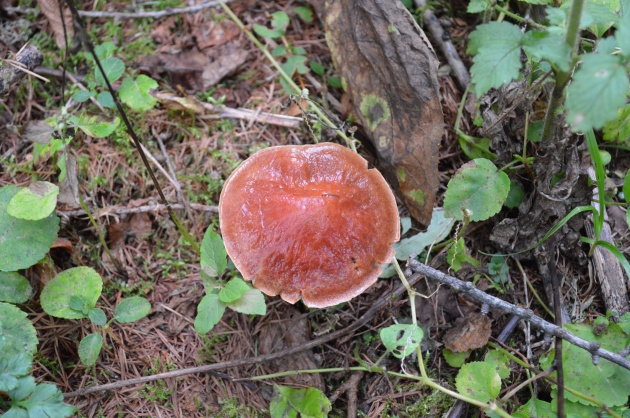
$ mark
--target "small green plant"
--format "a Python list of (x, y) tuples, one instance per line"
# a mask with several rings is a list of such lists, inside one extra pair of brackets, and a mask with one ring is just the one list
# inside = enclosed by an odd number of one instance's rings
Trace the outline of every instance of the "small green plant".
[[(295, 73), (302, 74), (309, 73), (309, 69), (306, 65), (307, 58), (305, 49), (301, 47), (292, 46), (284, 38), (290, 19), (287, 13), (282, 10), (271, 15), (271, 23), (272, 29), (259, 25), (254, 25), (253, 29), (256, 34), (264, 38), (277, 39), (281, 37), (285, 45), (280, 45), (274, 48), (271, 52), (274, 57), (284, 57), (285, 61), (282, 65), (282, 69), (291, 78)], [(301, 6), (295, 8), (294, 11), (299, 18), (308, 23), (313, 21), (313, 15), (311, 9)], [(280, 81), (285, 91), (289, 94), (293, 94), (293, 89), (281, 77)]]
[(67, 417), (74, 413), (75, 408), (63, 402), (63, 396), (56, 386), (51, 384), (38, 384), (30, 374), (35, 350), (38, 342), (35, 329), (24, 312), (11, 303), (23, 303), (29, 300), (33, 292), (29, 282), (17, 270), (25, 269), (35, 264), (42, 259), (56, 238), (59, 227), (59, 218), (53, 213), (58, 189), (49, 182), (35, 182), (28, 188), (21, 188), (14, 186), (2, 186), (0, 190), (0, 410), (5, 412), (4, 417), (31, 417), (44, 416)]
[[(123, 77), (118, 94), (121, 101), (134, 111), (145, 111), (154, 107), (157, 101), (154, 97), (149, 94), (150, 90), (158, 87), (157, 82), (149, 77), (144, 75), (139, 75), (135, 78), (128, 75)], [(115, 104), (110, 92), (102, 89), (108, 87), (105, 79), (95, 64), (94, 67), (94, 72), (88, 79), (87, 85), (88, 89), (76, 91), (72, 96), (73, 100), (82, 103), (95, 96), (98, 103), (105, 108), (114, 109)], [(106, 42), (95, 47), (95, 52), (104, 70), (109, 83), (113, 83), (121, 78), (125, 73), (125, 66), (123, 61), (119, 58), (113, 56), (116, 50), (115, 45), (111, 42)], [(86, 55), (87, 58), (92, 61), (91, 55)]]
[(270, 405), (270, 413), (272, 418), (295, 417), (300, 413), (302, 417), (325, 418), (332, 408), (331, 404), (327, 397), (318, 389), (312, 387), (301, 389), (296, 389), (278, 385), (274, 385), (274, 397)]
[(266, 315), (266, 306), (263, 294), (259, 290), (252, 287), (239, 277), (234, 277), (226, 283), (217, 279), (224, 273), (228, 266), (226, 250), (222, 238), (210, 228), (208, 228), (202, 241), (201, 248), (201, 273), (206, 293), (198, 305), (194, 326), (197, 331), (203, 335), (212, 330), (222, 317), (227, 307), (237, 312), (253, 315)]
[[(120, 323), (128, 323), (138, 321), (149, 314), (151, 306), (147, 299), (137, 296), (124, 299), (116, 306), (114, 316), (108, 321), (105, 312), (95, 306), (101, 294), (102, 288), (102, 279), (96, 271), (89, 267), (75, 267), (64, 271), (52, 279), (43, 290), (40, 299), (42, 307), (46, 313), (55, 317), (69, 319), (81, 319), (88, 318), (95, 325), (100, 326), (102, 331), (110, 332), (109, 327), (114, 320)], [(103, 339), (101, 331), (87, 335), (82, 339), (79, 345), (79, 356), (82, 362), (88, 366), (95, 365), (102, 347)]]

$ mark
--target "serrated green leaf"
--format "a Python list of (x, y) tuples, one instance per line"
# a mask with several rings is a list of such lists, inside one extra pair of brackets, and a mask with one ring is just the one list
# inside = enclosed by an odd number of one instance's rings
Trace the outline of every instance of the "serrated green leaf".
[(293, 76), (297, 72), (300, 74), (304, 74), (308, 72), (308, 68), (304, 65), (307, 58), (304, 56), (299, 55), (295, 55), (288, 58), (286, 62), (282, 66), (283, 70), (289, 77)]
[(116, 117), (113, 121), (100, 120), (98, 116), (90, 116), (84, 113), (83, 113), (78, 117), (74, 116), (69, 119), (69, 124), (74, 127), (80, 129), (89, 136), (99, 138), (104, 138), (110, 135), (118, 126), (120, 122), (120, 119)]
[(42, 259), (56, 239), (59, 228), (59, 218), (54, 213), (43, 219), (36, 221), (30, 221), (15, 218), (7, 213), (7, 206), (12, 198), (18, 193), (19, 188), (12, 185), (0, 187), (0, 271), (15, 271), (28, 268)]
[(445, 348), (441, 351), (448, 365), (455, 368), (460, 368), (465, 362), (468, 358), (472, 352), (472, 350), (467, 351), (459, 353), (455, 353), (448, 349)]
[(423, 337), (423, 332), (421, 328), (412, 324), (396, 324), (380, 330), (380, 337), (385, 347), (396, 357), (401, 359), (406, 357), (416, 350), (419, 346)]
[(501, 379), (494, 366), (484, 362), (472, 362), (462, 366), (456, 378), (456, 387), (459, 392), (468, 396), (481, 402), (487, 402), (491, 400), (496, 399), (500, 392), (501, 384)]
[(603, 140), (622, 144), (630, 142), (630, 105), (627, 105), (619, 110), (615, 118), (604, 125), (603, 130)]
[(106, 325), (107, 321), (107, 320), (106, 316), (103, 310), (99, 308), (95, 308), (91, 310), (90, 309), (88, 316), (92, 323), (96, 325), (102, 326)]
[(96, 98), (97, 102), (102, 105), (102, 106), (110, 109), (114, 109), (116, 106), (111, 94), (108, 90), (103, 92), (99, 93)]
[(417, 255), (423, 252), (426, 247), (433, 244), (441, 242), (449, 235), (454, 223), (453, 218), (446, 218), (443, 210), (437, 209), (433, 211), (431, 222), (426, 231), (417, 234), (411, 237), (403, 239), (392, 245), (396, 253), (396, 258), (402, 261), (407, 260), (413, 254)]
[[(118, 58), (114, 57), (109, 57), (101, 60), (101, 65), (109, 82), (112, 83), (119, 79), (123, 75), (125, 68), (123, 61)], [(99, 69), (95, 65), (95, 79), (98, 84), (104, 87), (107, 86), (104, 79)]]
[(30, 187), (22, 188), (12, 197), (7, 206), (7, 213), (15, 218), (35, 221), (43, 219), (51, 215), (55, 209), (59, 192), (59, 187), (49, 182), (41, 181), (32, 182)]
[(138, 296), (134, 296), (122, 300), (116, 307), (114, 317), (119, 323), (128, 323), (137, 321), (143, 318), (149, 314), (151, 309), (151, 304), (147, 299)]
[(296, 389), (289, 387), (274, 385), (274, 396), (270, 406), (270, 413), (272, 418), (297, 417), (298, 412), (303, 418), (323, 418), (327, 417), (332, 408), (331, 404), (322, 391), (312, 387), (300, 389)]
[(269, 29), (263, 26), (255, 24), (253, 27), (254, 32), (260, 36), (266, 38), (278, 38), (284, 35), (289, 22), (289, 17), (285, 12), (279, 11), (281, 12), (276, 12), (271, 15), (272, 19), (271, 25), (275, 29)]
[(475, 221), (485, 220), (499, 212), (509, 192), (510, 184), (508, 176), (503, 171), (498, 171), (496, 167), (491, 161), (484, 159), (476, 159), (463, 165), (449, 181), (444, 201), (444, 215), (459, 220), (463, 220), (464, 216), (462, 211), (465, 209), (471, 211), (470, 220)]
[(80, 91), (76, 91), (72, 96), (72, 99), (77, 102), (81, 103), (86, 101), (90, 99), (90, 98), (94, 96), (94, 92), (93, 92), (86, 90), (78, 90)]
[[(15, 401), (14, 394), (19, 393), (20, 396), (26, 393), (26, 396), (21, 398), (19, 404), (14, 403), (11, 409), (4, 417), (45, 418), (53, 417), (58, 418), (65, 418), (74, 414), (76, 408), (63, 402), (63, 395), (55, 385), (49, 384), (35, 384), (34, 379), (22, 378), (19, 383), (25, 390), (8, 392), (10, 397)], [(14, 408), (19, 410), (13, 412), (13, 416), (11, 412)]]
[(83, 338), (80, 343), (78, 352), (80, 358), (84, 365), (91, 366), (95, 364), (97, 360), (100, 353), (102, 347), (103, 339), (100, 333), (92, 333)]
[(60, 273), (51, 280), (44, 288), (40, 296), (41, 305), (45, 312), (54, 317), (69, 319), (77, 319), (86, 318), (87, 314), (75, 310), (70, 307), (70, 299), (74, 296), (83, 299), (89, 308), (94, 308), (102, 290), (102, 278), (95, 270), (89, 267), (82, 266), (68, 269)]
[(0, 392), (5, 392), (13, 390), (17, 387), (19, 378), (27, 375), (30, 373), (32, 365), (32, 356), (25, 353), (19, 353), (11, 356), (4, 355), (0, 357)]
[(197, 308), (197, 315), (195, 319), (194, 326), (198, 333), (204, 335), (211, 330), (219, 322), (223, 315), (226, 307), (224, 303), (219, 300), (218, 294), (206, 294), (200, 302)]
[(32, 295), (32, 288), (28, 280), (17, 272), (6, 272), (0, 271), (0, 302), (6, 302), (19, 304), (20, 303), (24, 303), (29, 300)]
[(567, 112), (567, 118), (573, 129), (577, 131), (585, 131), (591, 128), (599, 129), (607, 122), (615, 118), (619, 109), (626, 105), (626, 98), (630, 88), (630, 83), (627, 73), (620, 56), (595, 53), (586, 55), (582, 59), (582, 64), (576, 71), (572, 82), (567, 89), (567, 97), (565, 105)]
[(0, 340), (5, 341), (2, 350), (2, 354), (7, 357), (11, 357), (20, 353), (24, 353), (32, 357), (38, 343), (35, 329), (25, 313), (14, 305), (0, 302)]
[(225, 270), (227, 266), (227, 253), (221, 236), (219, 235), (210, 228), (208, 228), (205, 233), (202, 241), (200, 253), (200, 261), (201, 267), (206, 274), (211, 277), (216, 277), (221, 275)]
[(471, 69), (472, 81), (475, 93), (478, 98), (492, 88), (496, 88), (517, 78), (521, 67), (520, 57), (522, 33), (518, 27), (508, 22), (493, 22), (479, 26), (471, 35), (468, 52), (475, 55), (473, 59), (474, 64)]
[[(630, 394), (630, 371), (623, 368), (604, 359), (599, 360), (598, 365), (594, 366), (590, 353), (570, 344), (563, 344), (563, 351), (562, 355), (565, 381), (566, 386), (578, 391), (608, 406), (620, 406), (626, 403)], [(591, 327), (583, 324), (570, 324), (563, 327), (575, 335), (588, 341), (601, 344), (601, 348), (614, 352), (618, 352), (627, 346), (628, 337), (617, 324), (611, 323), (608, 328), (599, 335), (595, 335)], [(569, 392), (565, 392), (565, 397), (568, 401), (577, 402), (587, 405), (594, 405), (585, 399), (579, 398)], [(554, 358), (553, 350), (546, 358), (541, 359), (541, 366), (545, 369), (551, 366)], [(555, 388), (552, 392), (552, 397), (556, 397)]]
[(311, 23), (313, 20), (313, 11), (308, 7), (303, 6), (299, 6), (294, 9), (294, 11), (298, 17), (302, 20), (307, 23)]
[(237, 312), (252, 315), (266, 315), (266, 305), (264, 296), (260, 290), (253, 288), (249, 288), (241, 297), (234, 301), (227, 304), (228, 307)]
[(150, 90), (158, 88), (158, 83), (150, 77), (143, 75), (138, 75), (135, 80), (130, 77), (125, 78), (122, 83), (118, 93), (121, 101), (136, 111), (145, 111), (153, 108), (157, 102), (157, 99), (150, 95)]
[(231, 279), (219, 293), (219, 300), (222, 302), (227, 304), (235, 301), (242, 297), (250, 288), (242, 279), (238, 277)]
[(468, 251), (465, 245), (463, 238), (459, 238), (447, 251), (447, 261), (453, 270), (457, 272), (461, 269), (464, 263), (468, 263), (474, 266), (478, 266), (481, 264), (477, 260), (469, 256)]
[(562, 35), (547, 32), (527, 31), (523, 37), (522, 42), (523, 49), (529, 56), (539, 60), (545, 59), (556, 66), (563, 71), (568, 71), (570, 64), (570, 47), (564, 40)]

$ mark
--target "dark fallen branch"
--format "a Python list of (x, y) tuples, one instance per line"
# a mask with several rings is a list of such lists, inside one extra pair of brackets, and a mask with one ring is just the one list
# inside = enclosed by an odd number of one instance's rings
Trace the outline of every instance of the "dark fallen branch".
[(537, 316), (529, 309), (524, 309), (485, 293), (475, 288), (473, 284), (469, 282), (464, 282), (454, 277), (450, 276), (412, 259), (408, 262), (408, 266), (413, 271), (432, 279), (448, 285), (458, 291), (466, 294), (481, 303), (497, 309), (511, 313), (539, 328), (549, 334), (564, 340), (591, 353), (594, 363), (598, 361), (598, 358), (603, 358), (629, 370), (630, 370), (630, 362), (622, 355), (601, 348), (600, 344), (588, 341), (578, 337), (568, 331), (548, 322)]
[(6, 93), (12, 85), (19, 81), (26, 74), (30, 72), (36, 67), (40, 65), (43, 61), (43, 56), (39, 49), (34, 44), (27, 44), (18, 52), (13, 60), (8, 60), (0, 61), (0, 94)]

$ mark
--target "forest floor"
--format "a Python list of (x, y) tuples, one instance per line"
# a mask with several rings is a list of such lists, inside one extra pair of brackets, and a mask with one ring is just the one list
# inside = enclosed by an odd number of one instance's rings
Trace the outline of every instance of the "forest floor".
[[(77, 160), (77, 185), (113, 255), (107, 254), (92, 223), (79, 206), (60, 204), (57, 208), (62, 221), (59, 238), (45, 260), (23, 273), (38, 292), (53, 276), (70, 267), (90, 266), (100, 273), (106, 283), (98, 304), (110, 317), (120, 298), (137, 295), (147, 298), (153, 307), (148, 317), (134, 324), (113, 324), (96, 366), (87, 368), (78, 361), (78, 341), (96, 329), (86, 320), (59, 320), (42, 312), (37, 296), (22, 307), (33, 322), (40, 340), (33, 372), (37, 379), (57, 384), (63, 392), (207, 364), (248, 359), (294, 347), (348, 327), (398, 285), (396, 279), (382, 279), (353, 301), (325, 310), (308, 309), (302, 304), (290, 305), (276, 297), (267, 298), (267, 315), (251, 317), (228, 310), (212, 332), (200, 336), (193, 327), (197, 306), (204, 293), (198, 257), (186, 243), (165, 211), (145, 207), (160, 204), (156, 189), (122, 125), (106, 139), (92, 138), (77, 130), (68, 150)], [(288, 97), (266, 57), (218, 7), (156, 18), (90, 16), (84, 20), (95, 45), (111, 41), (129, 71), (149, 75), (159, 82), (158, 106), (146, 112), (129, 111), (130, 120), (159, 170), (156, 175), (168, 202), (182, 204), (175, 210), (198, 243), (208, 227), (218, 231), (217, 203), (225, 179), (246, 157), (266, 146), (313, 143), (298, 107), (286, 105)], [(384, 305), (365, 326), (306, 351), (277, 360), (257, 362), (67, 398), (66, 402), (78, 407), (82, 417), (268, 417), (274, 383), (320, 388), (332, 402), (331, 416), (346, 416), (350, 403), (361, 416), (441, 416), (453, 405), (454, 398), (412, 381), (383, 374), (343, 371), (251, 381), (246, 378), (289, 370), (357, 366), (356, 352), (364, 361), (376, 361), (385, 351), (378, 337), (380, 328), (410, 319), (409, 304), (404, 297)], [(27, 185), (34, 179), (56, 182), (58, 171), (52, 156), (34, 157), (32, 144), (17, 129), (60, 113), (63, 104), (94, 69), (81, 47), (70, 48), (65, 84), (60, 69), (64, 62), (48, 19), (24, 1), (2, 0), (3, 8), (14, 8), (2, 24), (5, 38), (0, 40), (1, 57), (17, 52), (23, 43), (23, 34), (45, 54), (40, 73), (50, 80), (46, 83), (33, 78), (14, 86), (10, 94), (0, 99), (0, 184)], [(305, 49), (306, 63), (314, 62), (316, 70), (293, 78), (330, 113), (345, 121), (350, 109), (333, 67), (321, 22), (300, 20), (294, 8), (309, 5), (290, 1), (265, 2), (251, 0), (228, 3), (247, 26), (258, 24), (269, 27), (271, 13), (284, 10), (292, 18), (282, 41), (266, 40), (270, 50), (281, 43)], [(479, 310), (476, 304), (442, 288), (431, 298), (419, 302), (419, 322), (425, 326), (428, 374), (451, 389), (458, 371), (447, 364), (441, 353), (441, 338), (456, 318)], [(463, 93), (445, 66), (441, 66), (438, 77), (446, 130), (440, 146), (438, 206), (442, 205), (446, 184), (458, 168), (467, 161), (453, 128)], [(565, 280), (565, 295), (571, 318), (585, 320), (606, 312), (588, 265), (559, 254), (557, 266)], [(479, 280), (476, 287), (518, 305), (527, 291), (523, 277), (545, 298), (536, 262), (531, 257), (511, 266), (504, 283)], [(467, 67), (471, 64), (465, 53), (465, 39), (479, 21), (465, 11), (467, 2), (457, 1), (447, 7), (435, 6), (435, 13), (447, 26)], [(488, 242), (494, 220), (472, 223), (464, 235), (470, 255), (486, 266), (493, 248)], [(184, 6), (176, 2), (137, 3), (135, 8), (126, 2), (79, 3), (79, 10), (139, 13), (140, 9), (153, 10)], [(474, 114), (465, 109), (459, 128), (474, 136)], [(446, 272), (445, 250), (436, 250), (428, 264)], [(509, 317), (493, 312), (492, 337), (498, 336)], [(100, 114), (96, 105), (75, 103), (70, 112)], [(518, 351), (523, 344), (524, 331), (519, 329), (508, 345)], [(388, 355), (381, 364), (400, 372), (400, 360)], [(358, 151), (378, 167), (378, 159), (367, 145)], [(514, 385), (527, 379), (524, 369), (516, 369), (510, 379)], [(480, 270), (469, 266), (458, 277), (471, 280)], [(323, 139), (342, 143), (330, 130), (322, 129)], [(529, 306), (537, 315), (546, 316), (544, 309), (536, 301)], [(260, 111), (279, 116), (274, 122), (259, 119)], [(222, 108), (252, 110), (225, 116)], [(418, 373), (411, 360), (404, 365), (407, 373)], [(414, 224), (407, 237), (423, 230)], [(409, 216), (400, 199), (401, 216)], [(20, 30), (9, 27), (20, 20)]]

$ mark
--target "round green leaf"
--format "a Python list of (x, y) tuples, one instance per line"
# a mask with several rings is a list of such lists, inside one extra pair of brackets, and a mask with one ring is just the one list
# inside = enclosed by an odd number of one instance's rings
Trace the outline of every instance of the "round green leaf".
[(31, 322), (27, 317), (27, 314), (12, 304), (4, 303), (0, 302), (0, 338), (3, 342), (3, 355), (11, 357), (20, 353), (25, 353), (31, 356), (35, 350), (38, 343), (35, 329)]
[(32, 296), (32, 288), (26, 278), (16, 272), (4, 272), (0, 271), (0, 301), (14, 303), (24, 303)]
[(241, 297), (234, 301), (227, 304), (228, 307), (237, 312), (251, 315), (255, 314), (260, 315), (266, 315), (266, 306), (264, 296), (260, 290), (253, 288), (249, 288)]
[(59, 274), (48, 283), (42, 292), (40, 298), (41, 305), (45, 312), (52, 316), (67, 319), (77, 319), (86, 318), (87, 314), (76, 310), (71, 307), (71, 298), (75, 297), (83, 299), (84, 303), (90, 308), (94, 308), (102, 290), (102, 279), (98, 273), (93, 269), (89, 267), (75, 267), (67, 270)]
[[(101, 65), (110, 83), (112, 83), (119, 79), (124, 73), (125, 66), (122, 60), (118, 58), (114, 57), (110, 57), (102, 60)], [(95, 78), (97, 83), (102, 86), (106, 86), (105, 81), (98, 67), (95, 67)]]
[(12, 216), (20, 219), (31, 220), (38, 220), (43, 219), (50, 215), (54, 210), (57, 202), (56, 199), (59, 192), (59, 187), (49, 182), (41, 181), (35, 181), (27, 188), (21, 188), (18, 192), (9, 202), (7, 206), (7, 213)]
[(471, 362), (462, 366), (456, 378), (456, 387), (459, 392), (482, 402), (487, 402), (495, 398), (499, 395), (501, 386), (501, 379), (496, 370), (495, 366), (484, 362)]
[(219, 300), (218, 294), (211, 294), (213, 293), (204, 295), (197, 308), (197, 315), (195, 319), (194, 326), (198, 333), (204, 335), (212, 329), (220, 320), (224, 313), (226, 306), (224, 303)]
[(444, 201), (445, 216), (459, 220), (463, 220), (463, 209), (471, 211), (470, 220), (475, 221), (485, 220), (499, 212), (508, 195), (510, 188), (510, 180), (504, 172), (498, 171), (495, 165), (489, 160), (481, 158), (469, 162), (463, 165), (448, 183)]
[(158, 87), (158, 83), (151, 78), (145, 75), (139, 75), (135, 80), (130, 77), (126, 77), (123, 81), (119, 90), (119, 96), (123, 103), (127, 104), (131, 108), (137, 111), (145, 111), (154, 107), (157, 101), (150, 93), (150, 90)]
[(221, 275), (225, 270), (227, 266), (227, 253), (221, 236), (212, 230), (212, 228), (208, 228), (205, 233), (202, 242), (200, 252), (200, 261), (201, 267), (204, 273), (211, 277), (216, 277)]
[(88, 315), (88, 316), (92, 323), (96, 325), (102, 326), (106, 325), (107, 321), (106, 315), (105, 314), (103, 310), (99, 308), (95, 308), (91, 310), (90, 311)]
[(237, 277), (230, 280), (220, 292), (219, 294), (219, 298), (221, 302), (228, 304), (237, 300), (243, 296), (250, 288), (242, 279)]
[(28, 268), (42, 259), (56, 239), (59, 228), (59, 218), (54, 213), (41, 220), (33, 221), (15, 218), (7, 213), (7, 207), (10, 201), (19, 191), (18, 187), (10, 185), (0, 188), (0, 271), (13, 271)]
[(115, 312), (115, 319), (121, 323), (127, 323), (136, 321), (141, 319), (148, 315), (151, 309), (151, 304), (147, 299), (136, 296), (124, 299), (117, 305)]
[(420, 344), (423, 337), (423, 333), (422, 329), (412, 324), (396, 324), (383, 329), (380, 332), (380, 337), (388, 351), (390, 351), (396, 358), (403, 358), (411, 354)]
[(452, 352), (451, 350), (444, 348), (442, 353), (448, 365), (455, 368), (460, 368), (465, 362), (471, 354), (472, 350), (467, 351), (459, 353)]
[(87, 366), (91, 366), (95, 364), (97, 360), (100, 353), (102, 347), (103, 339), (100, 333), (94, 333), (88, 335), (82, 339), (79, 345), (79, 356), (82, 362)]

